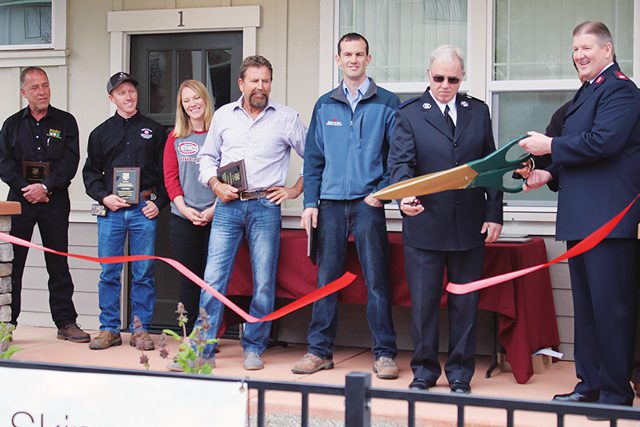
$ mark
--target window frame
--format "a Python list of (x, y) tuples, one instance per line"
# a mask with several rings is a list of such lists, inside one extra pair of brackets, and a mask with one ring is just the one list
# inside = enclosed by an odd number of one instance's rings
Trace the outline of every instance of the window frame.
[[(508, 92), (515, 93), (533, 92), (538, 93), (545, 92), (568, 91), (573, 92), (579, 90), (580, 84), (578, 78), (566, 79), (522, 80), (495, 80), (493, 71), (494, 65), (493, 59), (496, 46), (495, 30), (496, 22), (495, 10), (496, 6), (496, 0), (486, 0), (487, 6), (487, 24), (485, 28), (488, 41), (486, 53), (486, 102), (490, 108), (495, 139), (498, 141), (500, 136), (498, 132), (499, 126), (498, 106), (495, 101), (500, 94)], [(549, 205), (541, 206), (534, 201), (529, 205), (524, 199), (510, 204), (505, 204), (504, 212), (523, 212), (546, 213), (557, 211), (557, 202), (549, 201)], [(633, 66), (632, 75), (637, 76), (639, 67), (640, 41), (639, 43), (640, 31), (639, 25), (640, 19), (640, 0), (633, 0), (634, 16), (633, 22), (634, 26), (633, 35), (634, 44), (633, 49)], [(636, 76), (631, 80), (636, 81)]]
[(63, 66), (67, 65), (67, 57), (70, 53), (67, 49), (67, 0), (52, 0), (52, 39), (50, 44), (10, 45), (0, 45), (0, 68), (11, 68), (31, 66)]
[[(427, 62), (428, 58), (424, 58), (424, 78), (422, 82), (381, 82), (375, 81), (377, 85), (397, 94), (404, 94), (423, 93), (428, 85), (426, 74)], [(323, 20), (322, 13), (327, 11), (326, 3), (332, 3), (333, 15), (333, 39), (331, 49), (331, 58), (335, 57), (337, 43), (341, 35), (339, 34), (340, 22), (340, 1), (349, 1), (347, 0), (323, 0), (321, 3), (321, 30)], [(475, 71), (473, 66), (469, 63), (468, 58), (465, 58), (465, 64), (466, 68), (465, 77), (460, 87), (460, 92), (467, 92), (471, 90), (474, 82), (469, 80), (474, 78), (474, 73), (469, 70)], [(467, 0), (467, 47), (473, 41), (471, 35), (470, 27), (471, 13), (475, 13), (475, 6), (471, 3), (478, 3), (474, 0)], [(339, 76), (339, 68), (333, 60), (331, 68), (331, 87), (335, 87), (340, 83)], [(323, 59), (323, 52), (326, 52), (321, 44), (320, 54), (321, 58), (320, 65), (326, 60), (326, 55)], [(372, 52), (372, 56), (375, 56), (375, 52)]]

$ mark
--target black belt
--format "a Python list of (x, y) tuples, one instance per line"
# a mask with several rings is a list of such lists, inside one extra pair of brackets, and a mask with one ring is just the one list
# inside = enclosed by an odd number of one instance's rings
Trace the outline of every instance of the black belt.
[(252, 191), (250, 192), (240, 192), (239, 196), (239, 200), (243, 201), (254, 200), (267, 197), (268, 193), (265, 191)]

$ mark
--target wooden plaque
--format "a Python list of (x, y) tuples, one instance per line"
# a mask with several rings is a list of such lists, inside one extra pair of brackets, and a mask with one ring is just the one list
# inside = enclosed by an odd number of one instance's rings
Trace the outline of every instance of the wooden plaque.
[(22, 165), (23, 167), (23, 176), (30, 184), (43, 182), (49, 175), (50, 169), (50, 162), (28, 161), (23, 161)]
[(139, 202), (140, 194), (140, 167), (115, 167), (113, 174), (113, 193), (120, 197), (130, 204), (136, 204)]
[(222, 167), (218, 168), (217, 176), (220, 181), (226, 184), (232, 185), (233, 187), (237, 188), (240, 192), (245, 191), (248, 187), (247, 185), (246, 172), (244, 160), (239, 161), (230, 163)]

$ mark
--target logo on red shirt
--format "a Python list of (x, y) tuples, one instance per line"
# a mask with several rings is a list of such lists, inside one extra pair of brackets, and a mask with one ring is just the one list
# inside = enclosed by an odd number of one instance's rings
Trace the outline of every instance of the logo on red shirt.
[(180, 154), (186, 156), (190, 156), (197, 155), (199, 150), (199, 148), (197, 144), (193, 142), (187, 141), (183, 142), (179, 142), (177, 149)]

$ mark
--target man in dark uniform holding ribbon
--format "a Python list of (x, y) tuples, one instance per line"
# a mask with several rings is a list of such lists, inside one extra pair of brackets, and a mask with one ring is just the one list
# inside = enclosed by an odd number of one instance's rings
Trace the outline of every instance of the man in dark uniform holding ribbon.
[[(573, 34), (573, 60), (584, 83), (573, 99), (565, 115), (562, 136), (552, 138), (536, 132), (529, 132), (530, 137), (519, 142), (525, 150), (535, 155), (551, 154), (553, 164), (545, 170), (535, 169), (528, 178), (525, 189), (538, 188), (554, 179), (558, 180), (559, 190), (556, 229), (556, 240), (566, 240), (569, 249), (620, 212), (640, 191), (640, 92), (615, 62), (613, 40), (607, 27), (601, 22), (585, 22), (575, 28)], [(580, 381), (571, 393), (555, 395), (554, 400), (632, 405), (634, 395), (629, 382), (633, 357), (636, 304), (637, 227), (640, 216), (640, 204), (636, 204), (603, 241), (590, 251), (569, 260), (575, 318), (575, 357), (577, 377)]]
[[(137, 108), (137, 83), (128, 73), (120, 72), (112, 75), (107, 84), (109, 99), (116, 107), (116, 113), (91, 132), (88, 145), (88, 156), (82, 173), (87, 194), (101, 204), (93, 213), (97, 215), (98, 231), (98, 256), (109, 257), (123, 255), (125, 240), (128, 233), (130, 255), (154, 255), (156, 227), (158, 212), (169, 202), (164, 183), (162, 168), (165, 134), (160, 124), (142, 115)], [(113, 264), (103, 264), (98, 287), (100, 311), (100, 334), (91, 340), (90, 349), (98, 350), (121, 344), (120, 327), (121, 263)], [(154, 344), (148, 332), (155, 303), (155, 292), (152, 260), (132, 262), (131, 317), (138, 316), (143, 327), (134, 332), (132, 320), (130, 328), (133, 333), (129, 344), (147, 350), (154, 350)]]
[[(426, 390), (434, 386), (441, 372), (438, 356), (438, 317), (445, 267), (449, 281), (463, 284), (479, 279), (482, 273), (485, 242), (493, 242), (499, 237), (502, 227), (502, 193), (494, 189), (475, 188), (467, 190), (448, 191), (417, 198), (412, 196), (402, 199), (400, 206), (403, 216), (403, 239), (406, 275), (412, 302), (412, 331), (414, 350), (411, 366), (414, 376), (409, 389)], [(390, 182), (395, 183), (423, 175), (456, 167), (486, 156), (495, 150), (490, 117), (487, 105), (471, 96), (458, 94), (464, 75), (464, 57), (456, 46), (444, 45), (434, 50), (429, 59), (429, 86), (422, 96), (406, 102), (399, 106), (396, 117), (397, 124), (389, 155)], [(449, 356), (444, 368), (451, 391), (457, 393), (469, 393), (475, 366), (476, 332), (476, 317), (479, 293), (474, 292), (464, 295), (448, 295), (449, 323)]]
[[(77, 170), (79, 159), (78, 126), (73, 115), (50, 106), (50, 86), (46, 72), (38, 67), (27, 67), (20, 74), (21, 94), (28, 101), (28, 106), (7, 119), (0, 133), (0, 177), (10, 188), (8, 200), (21, 202), (22, 214), (12, 216), (11, 235), (29, 241), (32, 237), (34, 226), (38, 224), (43, 244), (49, 248), (64, 252), (68, 251), (68, 233), (70, 206), (68, 188)], [(74, 288), (66, 257), (45, 252), (45, 261), (48, 274), (49, 301), (52, 317), (58, 329), (57, 338), (74, 342), (88, 342), (91, 337), (76, 325), (77, 314), (72, 299)], [(14, 244), (14, 257), (12, 269), (12, 284), (11, 323), (16, 326), (21, 307), (22, 278), (28, 249)]]

